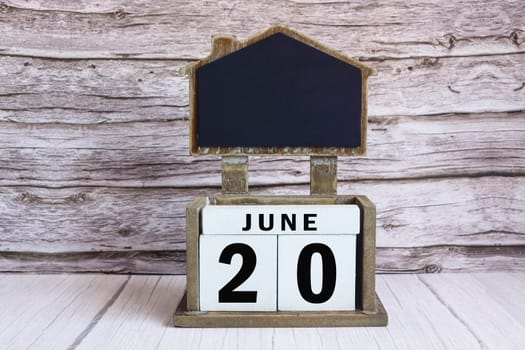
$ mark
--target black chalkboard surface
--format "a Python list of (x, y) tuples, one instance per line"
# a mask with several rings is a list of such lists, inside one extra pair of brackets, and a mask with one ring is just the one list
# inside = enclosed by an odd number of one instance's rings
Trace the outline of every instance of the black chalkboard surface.
[(361, 143), (362, 84), (362, 73), (360, 69), (286, 35), (282, 33), (277, 33), (262, 40), (202, 66), (196, 72), (197, 102), (197, 146), (204, 147), (358, 147)]

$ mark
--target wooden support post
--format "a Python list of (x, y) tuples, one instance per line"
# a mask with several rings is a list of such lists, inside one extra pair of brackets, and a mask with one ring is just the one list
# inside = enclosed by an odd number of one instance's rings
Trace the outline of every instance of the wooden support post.
[(361, 305), (357, 305), (365, 312), (373, 313), (378, 311), (377, 299), (375, 291), (376, 235), (376, 206), (365, 196), (357, 196), (356, 201), (361, 210), (361, 233), (358, 237), (358, 264), (361, 271), (358, 274), (360, 281), (356, 284), (360, 285), (361, 299)]
[(191, 311), (197, 311), (200, 309), (199, 300), (199, 239), (200, 229), (199, 225), (200, 221), (200, 211), (207, 203), (207, 197), (198, 197), (186, 210), (186, 255), (187, 285), (186, 308)]
[(333, 195), (337, 194), (337, 156), (310, 156), (310, 191), (311, 195)]
[(224, 156), (222, 159), (222, 190), (223, 194), (239, 194), (248, 193), (248, 156)]

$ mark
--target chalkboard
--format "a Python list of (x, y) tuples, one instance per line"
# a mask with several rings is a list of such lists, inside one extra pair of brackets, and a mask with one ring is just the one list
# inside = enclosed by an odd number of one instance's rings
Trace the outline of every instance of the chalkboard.
[(197, 146), (204, 147), (335, 147), (348, 148), (361, 146), (362, 88), (362, 72), (359, 68), (288, 36), (282, 33), (277, 33), (200, 67), (196, 72), (197, 109), (196, 114)]

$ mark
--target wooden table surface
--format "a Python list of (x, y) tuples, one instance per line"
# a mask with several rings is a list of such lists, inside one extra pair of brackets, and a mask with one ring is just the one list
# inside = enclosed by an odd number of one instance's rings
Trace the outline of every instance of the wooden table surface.
[(332, 328), (232, 329), (185, 329), (170, 327), (169, 320), (185, 289), (185, 276), (68, 274), (56, 275), (10, 274), (0, 275), (0, 349), (247, 349), (488, 349), (524, 349), (525, 343), (525, 273), (476, 273), (470, 274), (380, 275), (377, 279), (377, 291), (389, 313), (389, 326), (384, 328)]

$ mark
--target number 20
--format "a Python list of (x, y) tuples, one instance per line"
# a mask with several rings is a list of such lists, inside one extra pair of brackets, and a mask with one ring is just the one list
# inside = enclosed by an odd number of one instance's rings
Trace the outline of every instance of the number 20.
[[(297, 285), (300, 293), (303, 299), (311, 303), (318, 304), (323, 303), (329, 300), (334, 292), (336, 284), (336, 263), (334, 255), (332, 251), (327, 245), (320, 243), (312, 243), (307, 245), (301, 250), (297, 263)], [(232, 279), (218, 291), (218, 298), (220, 303), (257, 303), (257, 291), (236, 291), (235, 289), (242, 285), (252, 274), (256, 267), (257, 259), (255, 252), (249, 245), (242, 243), (234, 243), (225, 247), (219, 258), (219, 263), (230, 264), (235, 253), (241, 255), (242, 259), (242, 264), (240, 269)], [(322, 286), (320, 292), (316, 293), (312, 290), (311, 279), (311, 264), (312, 256), (316, 253), (320, 254), (322, 261)]]

